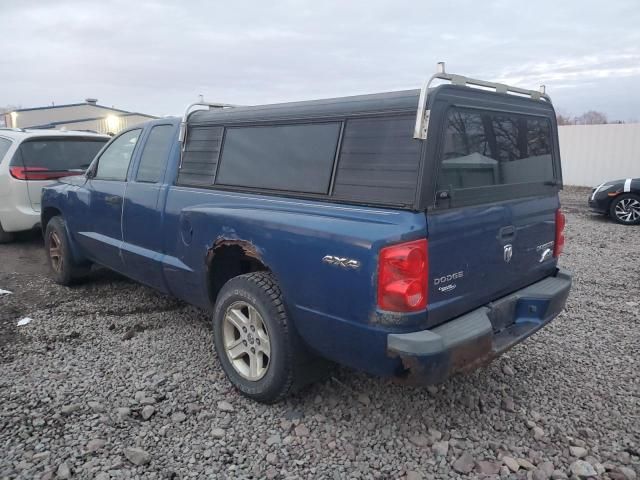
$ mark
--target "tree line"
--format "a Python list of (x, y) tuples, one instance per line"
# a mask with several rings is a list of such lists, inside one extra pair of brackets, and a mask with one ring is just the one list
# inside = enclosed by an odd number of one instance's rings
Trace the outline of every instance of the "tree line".
[(593, 110), (590, 110), (580, 115), (576, 116), (567, 115), (559, 113), (557, 115), (557, 119), (558, 125), (586, 125), (607, 124), (611, 123), (615, 124), (626, 123), (620, 120), (610, 121), (605, 113)]

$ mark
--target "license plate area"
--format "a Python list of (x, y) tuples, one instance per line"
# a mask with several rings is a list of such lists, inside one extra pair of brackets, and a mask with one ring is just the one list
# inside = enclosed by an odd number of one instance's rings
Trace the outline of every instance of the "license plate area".
[(498, 300), (488, 305), (489, 311), (488, 316), (491, 322), (494, 333), (499, 333), (510, 327), (515, 323), (538, 323), (543, 320), (549, 305), (549, 299), (540, 299), (515, 296)]
[(487, 307), (489, 308), (488, 316), (493, 328), (493, 332), (497, 333), (501, 332), (513, 324), (516, 318), (516, 311), (518, 303), (518, 297), (508, 297), (490, 303)]

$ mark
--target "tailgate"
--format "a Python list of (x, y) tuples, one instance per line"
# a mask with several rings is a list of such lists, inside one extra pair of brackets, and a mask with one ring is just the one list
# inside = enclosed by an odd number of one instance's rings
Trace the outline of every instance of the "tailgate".
[(429, 265), (431, 282), (429, 288), (429, 319), (438, 323), (490, 302), (554, 273), (557, 261), (552, 255), (555, 233), (555, 213), (559, 206), (557, 195), (502, 202), (497, 204), (473, 207), (431, 215), (428, 219), (429, 239)]
[(455, 107), (447, 112), (438, 169), (437, 190), (438, 205), (427, 216), (429, 243), (429, 315), (431, 324), (437, 324), (497, 299), (554, 273), (558, 261), (553, 255), (556, 230), (556, 213), (559, 208), (558, 187), (560, 180), (555, 163), (560, 161), (555, 152), (555, 131), (550, 119), (540, 116)]

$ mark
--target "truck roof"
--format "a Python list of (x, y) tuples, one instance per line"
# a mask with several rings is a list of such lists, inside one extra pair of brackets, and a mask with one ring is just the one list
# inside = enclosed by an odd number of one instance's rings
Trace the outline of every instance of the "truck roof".
[[(249, 106), (234, 106), (230, 108), (211, 108), (207, 110), (196, 110), (188, 115), (188, 124), (207, 124), (246, 123), (258, 121), (310, 120), (316, 118), (323, 118), (368, 115), (379, 113), (417, 112), (421, 91), (417, 89), (316, 100)], [(429, 88), (429, 97), (439, 91), (447, 92), (462, 97), (481, 95), (500, 100), (506, 104), (526, 106), (539, 111), (554, 112), (551, 103), (521, 96), (456, 85), (444, 84)]]
[(230, 108), (218, 108), (196, 111), (189, 116), (189, 123), (244, 122), (248, 122), (256, 120), (284, 120), (300, 118), (308, 119), (316, 117), (323, 117), (366, 114), (382, 112), (388, 113), (393, 111), (404, 112), (410, 111), (415, 112), (417, 107), (420, 90), (409, 90), (315, 100), (251, 106), (241, 106)]

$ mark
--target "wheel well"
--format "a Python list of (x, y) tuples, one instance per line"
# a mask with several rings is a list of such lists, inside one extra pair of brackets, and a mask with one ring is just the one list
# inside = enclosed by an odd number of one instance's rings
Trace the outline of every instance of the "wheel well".
[(47, 225), (52, 218), (56, 216), (61, 215), (61, 211), (56, 208), (52, 207), (47, 207), (42, 211), (41, 216), (41, 226), (43, 233), (46, 229)]
[(226, 241), (221, 244), (214, 247), (210, 252), (208, 266), (208, 289), (211, 305), (214, 305), (219, 292), (226, 282), (237, 276), (257, 271), (269, 271), (265, 264), (258, 258), (255, 248), (251, 245), (240, 241)]

